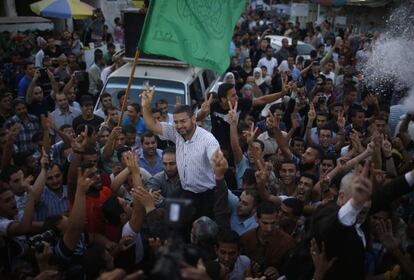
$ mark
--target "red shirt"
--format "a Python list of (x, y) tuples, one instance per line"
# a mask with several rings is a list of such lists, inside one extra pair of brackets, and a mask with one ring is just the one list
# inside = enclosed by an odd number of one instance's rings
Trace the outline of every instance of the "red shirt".
[[(86, 217), (87, 223), (85, 229), (88, 233), (98, 233), (105, 234), (106, 228), (105, 223), (106, 225), (105, 219), (102, 212), (102, 206), (105, 201), (112, 196), (112, 190), (108, 187), (104, 186), (100, 192), (98, 197), (86, 196)], [(70, 201), (70, 208), (74, 207), (73, 206), (73, 201)]]

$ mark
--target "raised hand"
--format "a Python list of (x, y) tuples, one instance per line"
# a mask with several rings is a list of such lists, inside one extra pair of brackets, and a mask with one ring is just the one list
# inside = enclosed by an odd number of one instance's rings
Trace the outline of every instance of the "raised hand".
[(309, 107), (310, 105), (310, 108), (308, 114), (308, 120), (313, 122), (316, 118), (316, 113), (313, 103), (310, 103)]
[(325, 276), (336, 260), (336, 258), (334, 258), (328, 261), (327, 257), (326, 256), (326, 252), (324, 243), (322, 243), (322, 249), (321, 251), (315, 239), (312, 239), (310, 249), (311, 255), (315, 269), (314, 276), (313, 278), (316, 280), (320, 280), (324, 279)]
[(139, 203), (145, 208), (147, 213), (151, 210), (154, 209), (155, 209), (155, 202), (151, 194), (143, 188), (141, 187), (134, 187), (131, 191), (132, 196), (134, 200), (134, 203)]
[(76, 151), (83, 152), (85, 148), (87, 145), (89, 136), (88, 135), (88, 126), (85, 126), (85, 128), (83, 132), (74, 139), (73, 140), (71, 144), (73, 152), (74, 151)]
[(254, 124), (252, 124), (250, 130), (247, 130), (243, 131), (243, 134), (246, 138), (248, 144), (251, 145), (253, 142), (255, 138), (256, 132), (257, 134), (258, 127), (256, 127), (256, 129)]
[(342, 109), (338, 114), (337, 122), (338, 128), (339, 126), (340, 131), (344, 129), (346, 124), (346, 120), (344, 116), (344, 112)]
[(235, 103), (234, 108), (232, 105), (230, 101), (228, 101), (229, 107), (230, 108), (229, 111), (228, 115), (229, 117), (229, 121), (231, 125), (237, 125), (237, 112), (238, 102)]
[(228, 163), (221, 150), (219, 149), (213, 154), (212, 159), (212, 164), (216, 179), (217, 180), (225, 179), (224, 178), (224, 176), (228, 169)]
[(398, 249), (399, 243), (398, 239), (394, 237), (392, 229), (392, 224), (391, 220), (388, 219), (387, 221), (379, 220), (376, 225), (376, 230), (380, 241), (387, 250), (388, 251), (392, 251)]
[(282, 94), (284, 95), (288, 95), (291, 90), (292, 86), (293, 85), (289, 84), (288, 79), (286, 75), (287, 74), (282, 74)]
[(151, 103), (155, 94), (155, 86), (154, 86), (150, 88), (149, 85), (146, 85), (144, 90), (142, 94), (141, 95), (141, 103), (143, 107), (151, 108)]
[(391, 157), (392, 155), (392, 145), (388, 140), (384, 134), (383, 135), (382, 147), (381, 147), (385, 157)]
[(39, 70), (36, 70), (33, 77), (33, 80), (36, 81), (40, 78), (41, 74)]
[(54, 125), (52, 118), (50, 114), (50, 111), (49, 113), (48, 111), (47, 116), (41, 115), (41, 125), (44, 130), (48, 130), (52, 128), (52, 125)]
[(266, 125), (268, 130), (270, 130), (277, 129), (279, 126), (279, 122), (276, 116), (274, 115), (269, 111), (268, 116), (266, 119)]
[(78, 168), (77, 188), (77, 190), (81, 191), (85, 193), (87, 192), (92, 185), (93, 184), (93, 180), (89, 177), (91, 176), (98, 171), (97, 170), (94, 166), (93, 168), (87, 168), (84, 170), (83, 170), (80, 168)]
[(350, 158), (345, 156), (346, 157), (341, 157), (337, 159), (336, 164), (337, 162), (336, 169), (337, 167), (340, 171), (344, 171), (346, 167), (347, 162), (351, 159)]
[(52, 80), (50, 81), (54, 80), (54, 75), (51, 71), (47, 70), (47, 73), (49, 80)]
[(42, 149), (42, 153), (40, 161), (41, 167), (42, 168), (47, 169), (49, 165), (49, 159), (48, 155), (45, 150), (43, 146)]
[(258, 167), (256, 173), (255, 171), (255, 176), (257, 185), (262, 187), (267, 185), (269, 178), (270, 174), (268, 169), (263, 165), (262, 161), (258, 160), (256, 161), (257, 167)]
[(204, 102), (201, 105), (201, 106), (200, 110), (206, 113), (209, 113), (210, 111), (210, 106), (212, 102), (213, 98), (213, 94), (210, 94), (208, 98), (207, 97), (206, 95)]
[(161, 198), (161, 190), (157, 190), (157, 191), (150, 190), (149, 193), (152, 197), (154, 201), (154, 203), (159, 203)]
[(371, 200), (372, 190), (372, 183), (369, 179), (370, 161), (366, 160), (365, 164), (361, 171), (359, 167), (355, 169), (355, 174), (351, 182), (351, 190), (352, 196), (351, 203), (355, 208), (360, 209), (364, 206), (365, 203)]
[(123, 158), (125, 163), (127, 167), (131, 173), (139, 173), (139, 171), (138, 158), (136, 154), (131, 151), (128, 152), (123, 154)]
[(124, 236), (119, 242), (117, 248), (121, 251), (125, 251), (131, 247), (134, 243), (133, 237), (131, 236)]

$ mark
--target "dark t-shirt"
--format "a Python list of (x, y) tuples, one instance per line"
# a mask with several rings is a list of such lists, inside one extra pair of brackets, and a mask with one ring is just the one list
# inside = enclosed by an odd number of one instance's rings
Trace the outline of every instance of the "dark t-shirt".
[(28, 109), (29, 113), (36, 116), (40, 119), (41, 117), (41, 115), (47, 116), (47, 115), (50, 110), (48, 101), (45, 99), (41, 101), (43, 102), (32, 102), (29, 106), (28, 104)]
[[(218, 141), (222, 149), (226, 149), (230, 150), (230, 125), (228, 121), (228, 109), (223, 109), (219, 104), (219, 102), (215, 102), (211, 104), (211, 112), (210, 112), (212, 128), (212, 133)], [(239, 118), (241, 113), (246, 113), (251, 109), (252, 105), (252, 101), (248, 99), (240, 98), (238, 101), (238, 108), (237, 112)]]
[(79, 115), (79, 116), (74, 119), (73, 118), (72, 126), (75, 131), (78, 126), (82, 124), (86, 124), (91, 126), (95, 128), (95, 131), (98, 131), (99, 128), (104, 119), (98, 116), (94, 115), (94, 118), (90, 120), (84, 120), (82, 115)]

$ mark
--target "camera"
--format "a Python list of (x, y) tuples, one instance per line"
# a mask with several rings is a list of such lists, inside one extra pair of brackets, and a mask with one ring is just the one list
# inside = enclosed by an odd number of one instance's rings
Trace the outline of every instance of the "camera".
[(86, 80), (85, 79), (84, 73), (83, 73), (80, 71), (75, 71), (75, 77), (78, 82), (82, 82)]
[(180, 239), (179, 234), (182, 228), (184, 228), (190, 222), (192, 217), (194, 214), (194, 209), (192, 200), (188, 199), (173, 199), (169, 198), (165, 200), (166, 206), (166, 211), (165, 215), (166, 223), (169, 228), (170, 237), (167, 246), (162, 249), (152, 270), (150, 275), (150, 279), (167, 280), (182, 279), (180, 270), (181, 264), (183, 262), (193, 266), (196, 266), (200, 256), (199, 251), (192, 245), (186, 244)]
[(47, 68), (43, 67), (44, 68), (39, 68), (38, 70), (40, 74), (39, 81), (41, 83), (48, 82), (49, 80), (48, 72)]
[(324, 96), (320, 96), (322, 97), (319, 97), (318, 102), (321, 104), (325, 103), (327, 100), (328, 99)]
[(166, 224), (174, 229), (180, 229), (185, 224), (190, 221), (194, 214), (194, 210), (192, 200), (188, 199), (172, 199), (170, 198), (165, 200), (166, 204)]
[(187, 245), (180, 241), (176, 242), (168, 245), (163, 249), (154, 267), (151, 272), (151, 276), (150, 279), (166, 280), (167, 279), (175, 280), (181, 279), (181, 275), (180, 268), (183, 262), (195, 267), (197, 266), (198, 261), (200, 257), (199, 251), (192, 245)]
[(28, 245), (34, 250), (39, 253), (43, 252), (44, 248), (43, 240), (44, 241), (48, 243), (54, 243), (54, 242), (56, 235), (55, 231), (53, 230), (48, 230), (40, 234), (38, 234), (33, 236), (28, 239)]

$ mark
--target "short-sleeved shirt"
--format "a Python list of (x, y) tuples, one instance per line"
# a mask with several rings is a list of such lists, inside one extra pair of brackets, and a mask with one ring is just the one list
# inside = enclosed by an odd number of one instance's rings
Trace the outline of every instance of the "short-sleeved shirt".
[(102, 122), (104, 122), (104, 119), (98, 116), (94, 115), (93, 119), (89, 120), (84, 120), (82, 115), (79, 115), (79, 116), (74, 119), (73, 118), (72, 126), (75, 131), (76, 131), (76, 128), (82, 124), (86, 124), (91, 126), (95, 128), (95, 129), (97, 132)]
[(51, 116), (57, 128), (59, 128), (64, 125), (68, 125), (72, 126), (73, 120), (82, 114), (81, 113), (80, 111), (70, 106), (69, 105), (69, 109), (67, 112), (63, 112), (58, 108), (54, 110), (51, 114)]
[(250, 268), (251, 264), (249, 257), (242, 255), (240, 255), (235, 262), (233, 270), (229, 273), (229, 280), (236, 280), (243, 279), (245, 275), (245, 272)]
[(138, 149), (137, 152), (139, 159), (139, 165), (147, 171), (153, 176), (158, 173), (163, 171), (163, 165), (162, 154), (162, 150), (158, 149), (156, 149), (156, 161), (155, 165), (152, 166), (145, 157), (143, 152), (142, 149)]
[(27, 92), (27, 90), (32, 80), (28, 77), (26, 75), (19, 81), (18, 86), (18, 90), (17, 97), (25, 99)]
[(135, 127), (136, 131), (137, 134), (141, 134), (145, 132), (146, 130), (145, 122), (144, 122), (143, 118), (141, 118), (134, 124), (130, 121), (128, 116), (126, 115), (123, 120), (122, 123), (123, 126), (132, 125)]
[(237, 206), (239, 202), (239, 198), (229, 190), (228, 191), (228, 201), (231, 215), (230, 220), (231, 229), (239, 234), (240, 236), (249, 230), (253, 228), (256, 228), (258, 225), (256, 221), (256, 215), (253, 215), (248, 218), (244, 220), (241, 220), (239, 216), (237, 214)]
[[(95, 197), (88, 195), (86, 197), (86, 213), (87, 223), (85, 229), (88, 233), (105, 233), (105, 219), (102, 210), (102, 206), (107, 199), (111, 197), (113, 191), (108, 187), (104, 186), (101, 190), (99, 196)], [(71, 207), (73, 206), (73, 201), (70, 201)]]
[(161, 121), (162, 129), (162, 135), (159, 136), (165, 140), (170, 140), (176, 144), (176, 158), (177, 166), (183, 189), (195, 193), (200, 193), (214, 188), (216, 184), (211, 162), (212, 155), (220, 148), (218, 141), (211, 133), (204, 129), (197, 126), (191, 140), (186, 140), (178, 133), (173, 125)]
[[(212, 128), (211, 132), (216, 138), (220, 144), (221, 148), (224, 149), (230, 150), (230, 125), (228, 113), (229, 109), (223, 109), (218, 102), (213, 102), (211, 105), (211, 110), (210, 112)], [(252, 105), (252, 100), (243, 98), (238, 100), (237, 119), (239, 118), (240, 114), (247, 112), (251, 109)]]
[(11, 220), (3, 217), (0, 217), (0, 236), (8, 236), (8, 229), (11, 224), (18, 221), (15, 220)]

